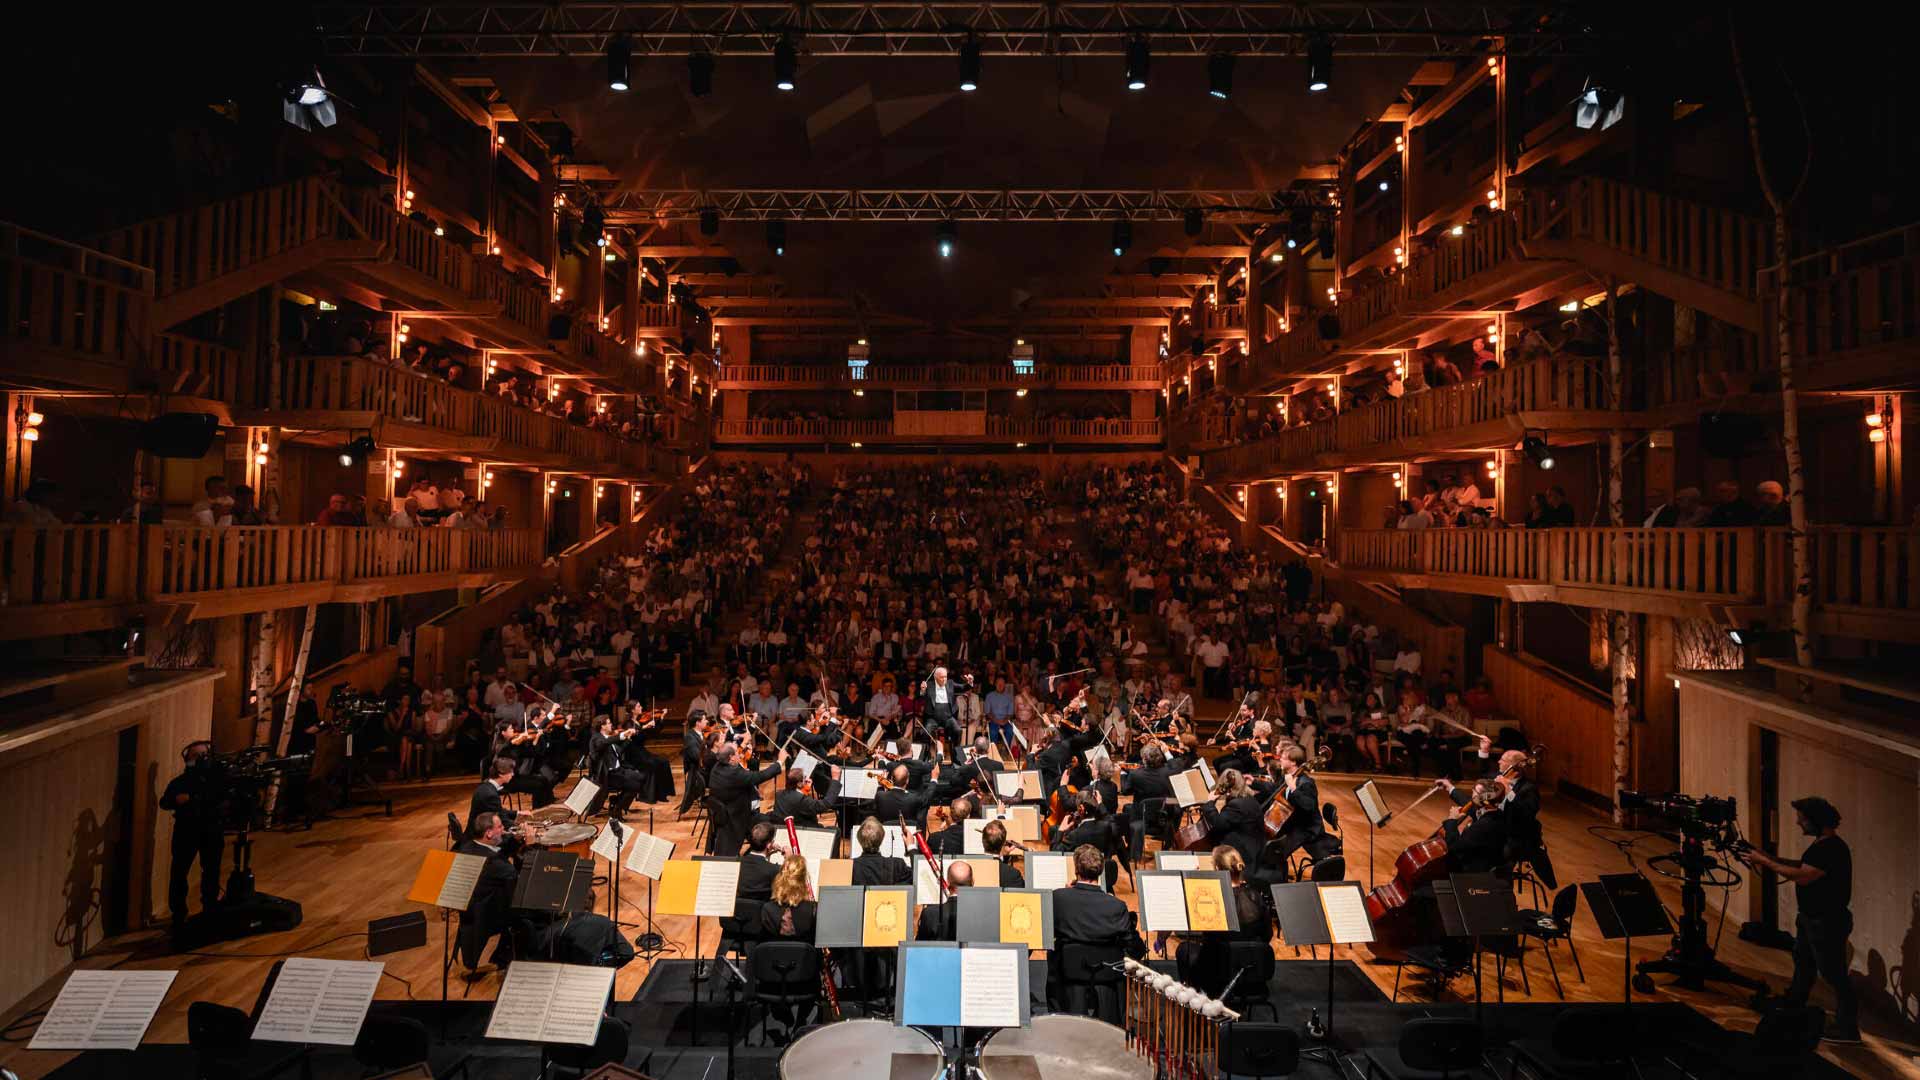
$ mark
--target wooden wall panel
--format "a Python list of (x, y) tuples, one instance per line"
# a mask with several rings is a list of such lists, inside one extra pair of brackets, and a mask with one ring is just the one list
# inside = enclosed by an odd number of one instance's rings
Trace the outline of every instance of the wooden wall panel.
[(1547, 745), (1536, 775), (1545, 788), (1568, 782), (1611, 801), (1613, 789), (1612, 707), (1604, 697), (1525, 656), (1515, 655), (1488, 643), (1482, 650), (1482, 671), (1491, 681), (1502, 711), (1519, 723), (1530, 743)]
[[(1757, 730), (1747, 718), (1747, 710), (1732, 699), (1702, 691), (1698, 685), (1683, 677), (1679, 698), (1679, 791), (1695, 795), (1732, 796), (1739, 802), (1739, 824), (1744, 835), (1758, 837), (1757, 760)], [(1728, 897), (1733, 917), (1748, 919), (1760, 917), (1759, 890), (1746, 886)], [(1709, 897), (1709, 906), (1718, 907), (1724, 894), (1715, 889)]]

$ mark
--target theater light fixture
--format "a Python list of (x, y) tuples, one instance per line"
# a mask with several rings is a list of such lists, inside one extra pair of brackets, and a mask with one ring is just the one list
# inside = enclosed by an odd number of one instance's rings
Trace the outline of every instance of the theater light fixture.
[(767, 222), (766, 228), (766, 236), (768, 247), (776, 257), (784, 256), (786, 244), (786, 222), (777, 220)]
[(363, 463), (377, 448), (375, 441), (369, 436), (359, 436), (347, 443), (338, 457), (341, 467), (351, 468)]
[(940, 222), (936, 229), (937, 249), (941, 257), (945, 258), (953, 255), (957, 240), (957, 224), (950, 219)]
[(1151, 58), (1150, 44), (1144, 35), (1136, 35), (1128, 42), (1126, 54), (1126, 86), (1129, 91), (1141, 91), (1147, 87)]
[(615, 36), (609, 41), (606, 51), (607, 75), (609, 88), (617, 93), (629, 90), (632, 46), (630, 38), (623, 33)]
[(697, 98), (704, 98), (711, 95), (713, 88), (714, 58), (710, 53), (702, 52), (689, 53), (687, 62), (690, 94)]
[(1307, 86), (1310, 92), (1323, 92), (1329, 88), (1333, 58), (1333, 47), (1331, 39), (1323, 34), (1314, 36), (1308, 43), (1308, 74)]
[(1589, 80), (1574, 103), (1576, 127), (1583, 130), (1599, 129), (1604, 130), (1613, 127), (1624, 116), (1625, 100), (1621, 93)]
[(323, 79), (317, 69), (311, 69), (283, 87), (283, 120), (303, 130), (332, 127), (338, 119), (336, 96), (326, 87)]
[(978, 88), (981, 71), (981, 48), (976, 37), (970, 32), (959, 50), (959, 89), (964, 92), (973, 92)]
[(1526, 457), (1539, 468), (1545, 470), (1552, 470), (1556, 463), (1550, 447), (1543, 437), (1527, 434), (1522, 441), (1521, 448)]
[(797, 48), (790, 33), (784, 33), (775, 47), (774, 56), (775, 85), (778, 90), (790, 92), (796, 88), (797, 57)]
[(714, 207), (704, 207), (699, 214), (699, 228), (702, 235), (708, 237), (718, 236), (721, 220), (719, 210)]
[(1209, 94), (1215, 98), (1225, 100), (1232, 95), (1235, 59), (1231, 53), (1216, 53), (1210, 57), (1208, 62)]
[(1124, 218), (1114, 222), (1112, 229), (1111, 246), (1115, 257), (1122, 257), (1131, 246), (1132, 237), (1131, 222)]

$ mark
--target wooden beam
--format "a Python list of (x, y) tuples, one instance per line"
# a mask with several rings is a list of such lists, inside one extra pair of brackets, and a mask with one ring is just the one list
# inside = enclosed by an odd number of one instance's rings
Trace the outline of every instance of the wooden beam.
[(1478, 86), (1489, 77), (1490, 68), (1481, 63), (1471, 67), (1438, 95), (1424, 103), (1409, 116), (1406, 122), (1409, 127), (1418, 127), (1436, 120), (1461, 102)]
[(605, 165), (586, 163), (570, 163), (557, 166), (556, 178), (564, 182), (613, 182), (620, 179), (617, 173)]
[(1156, 256), (1185, 259), (1214, 259), (1247, 258), (1249, 248), (1243, 245), (1222, 245), (1195, 244), (1182, 247), (1164, 246), (1149, 253)]

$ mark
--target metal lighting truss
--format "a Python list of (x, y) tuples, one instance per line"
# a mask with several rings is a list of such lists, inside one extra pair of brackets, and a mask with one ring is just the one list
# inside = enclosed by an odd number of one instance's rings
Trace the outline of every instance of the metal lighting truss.
[(698, 219), (703, 211), (717, 211), (723, 219), (742, 220), (913, 222), (1031, 222), (1182, 221), (1189, 210), (1200, 210), (1212, 222), (1267, 222), (1311, 201), (1302, 193), (1240, 190), (1050, 189), (713, 189), (705, 190), (638, 190), (607, 194), (601, 201), (608, 226), (628, 226)]
[(1156, 52), (1167, 56), (1301, 56), (1313, 36), (1329, 37), (1342, 56), (1432, 56), (1473, 53), (1497, 37), (1505, 51), (1521, 56), (1594, 52), (1602, 42), (1562, 6), (1549, 3), (1269, 2), (1104, 3), (1078, 2), (923, 3), (851, 2), (497, 3), (456, 1), (436, 3), (319, 3), (316, 13), (325, 47), (339, 56), (427, 58), (598, 57), (617, 33), (629, 35), (635, 56), (705, 54), (765, 56), (788, 34), (815, 55), (876, 56), (952, 56), (970, 34), (985, 56), (1124, 56), (1130, 38), (1145, 34)]

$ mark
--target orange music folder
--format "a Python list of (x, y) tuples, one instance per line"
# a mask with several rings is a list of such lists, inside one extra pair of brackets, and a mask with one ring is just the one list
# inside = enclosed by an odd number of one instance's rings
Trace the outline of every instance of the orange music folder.
[(999, 895), (1000, 907), (1000, 921), (999, 940), (1003, 943), (1019, 942), (1034, 950), (1043, 950), (1047, 947), (1044, 938), (1044, 916), (1041, 894), (1034, 892), (1019, 892), (1002, 890)]
[(673, 915), (693, 915), (695, 911), (695, 900), (700, 882), (701, 864), (690, 860), (668, 860), (664, 865), (656, 901), (658, 913)]
[(1189, 929), (1196, 932), (1229, 930), (1225, 909), (1226, 900), (1219, 879), (1186, 877), (1182, 881), (1187, 900)]
[(862, 943), (864, 947), (891, 948), (908, 939), (913, 915), (910, 892), (907, 888), (875, 887), (866, 890), (863, 896), (863, 916)]
[(437, 904), (446, 879), (453, 864), (454, 852), (449, 850), (428, 850), (425, 855), (415, 880), (406, 897), (409, 901), (425, 904)]
[(830, 886), (851, 886), (852, 859), (824, 859), (810, 863), (810, 870), (817, 872), (816, 879), (813, 883), (816, 888)]

